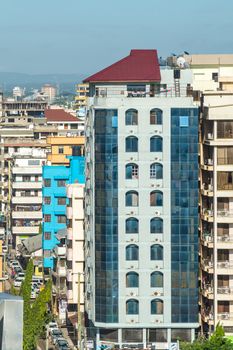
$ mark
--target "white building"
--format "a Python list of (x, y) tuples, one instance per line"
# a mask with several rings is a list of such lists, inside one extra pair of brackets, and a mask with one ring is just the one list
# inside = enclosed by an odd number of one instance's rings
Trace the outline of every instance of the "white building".
[(86, 209), (87, 221), (85, 225), (86, 253), (85, 275), (86, 279), (86, 308), (89, 318), (89, 327), (96, 328), (97, 346), (106, 341), (124, 346), (148, 347), (152, 343), (159, 349), (170, 349), (170, 343), (180, 339), (191, 341), (198, 326), (198, 123), (198, 109), (194, 104), (191, 94), (192, 72), (188, 69), (168, 69), (160, 70), (156, 50), (132, 50), (129, 56), (86, 79), (90, 87), (89, 110), (86, 127)]

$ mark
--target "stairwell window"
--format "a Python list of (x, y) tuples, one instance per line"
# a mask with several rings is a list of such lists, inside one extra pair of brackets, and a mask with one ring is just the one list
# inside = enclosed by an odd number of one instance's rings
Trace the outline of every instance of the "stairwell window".
[(44, 179), (44, 187), (51, 187), (51, 179)]
[(57, 217), (57, 221), (58, 223), (62, 223), (66, 224), (66, 216), (64, 215), (58, 215)]
[(49, 214), (45, 214), (44, 217), (44, 221), (47, 222), (51, 222), (51, 215)]
[(65, 187), (66, 185), (66, 180), (58, 180), (57, 182), (57, 186), (60, 187)]

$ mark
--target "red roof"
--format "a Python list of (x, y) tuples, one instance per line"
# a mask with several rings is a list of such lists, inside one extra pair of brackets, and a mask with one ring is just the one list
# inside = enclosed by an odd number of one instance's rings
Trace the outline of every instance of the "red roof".
[(135, 50), (131, 50), (130, 55), (113, 64), (108, 67), (89, 77), (84, 80), (84, 82), (136, 82), (141, 81), (146, 82), (150, 81), (154, 82), (158, 82), (161, 80), (160, 73), (160, 69), (157, 54), (157, 50), (137, 50), (133, 49)]
[(48, 122), (76, 122), (80, 121), (80, 119), (67, 112), (62, 109), (46, 109), (45, 112), (45, 117), (46, 117)]

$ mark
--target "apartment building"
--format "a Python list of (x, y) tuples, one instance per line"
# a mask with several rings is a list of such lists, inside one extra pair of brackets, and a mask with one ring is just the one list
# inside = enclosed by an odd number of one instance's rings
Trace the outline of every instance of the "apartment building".
[(54, 137), (48, 137), (47, 139), (47, 143), (49, 147), (50, 151), (47, 155), (47, 164), (50, 165), (69, 165), (70, 158), (68, 156), (72, 156), (77, 149), (77, 156), (80, 151), (82, 153), (79, 155), (84, 155), (84, 136), (69, 136), (71, 137), (63, 136), (58, 136)]
[(97, 346), (106, 341), (123, 346), (147, 347), (153, 343), (157, 349), (169, 349), (171, 343), (179, 339), (191, 341), (199, 325), (198, 320), (198, 107), (194, 104), (190, 89), (192, 78), (191, 69), (160, 69), (156, 50), (132, 50), (128, 56), (85, 80), (90, 86), (89, 110), (86, 127), (86, 221), (85, 226), (86, 248), (85, 266), (86, 294), (86, 310), (88, 314), (90, 327), (95, 327)]
[(45, 110), (45, 117), (47, 120), (47, 124), (53, 126), (53, 127), (57, 127), (59, 136), (68, 136), (66, 137), (74, 136), (79, 136), (84, 134), (84, 121), (70, 113), (62, 109), (60, 109), (50, 108)]
[(19, 152), (15, 152), (12, 158), (11, 179), (11, 199), (11, 224), (13, 240), (13, 244), (16, 250), (21, 241), (35, 235), (39, 234), (40, 227), (42, 223), (42, 167), (45, 163), (46, 157), (46, 149), (42, 148), (38, 149), (34, 148), (20, 148)]
[(222, 324), (227, 335), (233, 335), (233, 257), (232, 253), (233, 241), (233, 212), (232, 199), (233, 189), (232, 185), (233, 163), (232, 153), (233, 149), (232, 137), (233, 116), (233, 55), (195, 55), (190, 59), (193, 72), (193, 85), (199, 88), (202, 92), (202, 100), (200, 124), (200, 220), (200, 295), (202, 332), (211, 334), (218, 323)]
[(82, 118), (86, 116), (87, 98), (88, 98), (89, 90), (89, 84), (88, 84), (80, 83), (82, 84), (77, 84), (76, 94), (75, 101), (75, 107), (77, 115), (77, 116)]
[(66, 229), (59, 230), (55, 237), (59, 240), (59, 242), (54, 249), (54, 267), (52, 271), (54, 302), (55, 308), (59, 318), (62, 322), (77, 316), (77, 306), (79, 303), (81, 312), (84, 313), (84, 184), (80, 184), (76, 183), (67, 185), (67, 197), (68, 201), (66, 209), (66, 214), (68, 223)]
[(43, 244), (44, 266), (46, 268), (53, 268), (54, 257), (53, 256), (53, 250), (59, 242), (56, 237), (59, 230), (67, 228), (66, 208), (67, 202), (66, 185), (74, 183), (85, 183), (84, 168), (84, 157), (80, 155), (81, 156), (71, 156), (69, 166), (60, 165), (43, 166), (42, 176), (43, 178), (43, 190), (42, 188), (43, 204), (42, 208), (43, 212)]

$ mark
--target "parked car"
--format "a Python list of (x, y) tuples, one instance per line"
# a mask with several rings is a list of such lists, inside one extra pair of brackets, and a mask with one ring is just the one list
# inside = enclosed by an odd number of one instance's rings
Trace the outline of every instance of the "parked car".
[(23, 278), (21, 277), (25, 278), (25, 273), (20, 271), (17, 275), (17, 277), (20, 277)]
[(22, 283), (22, 279), (20, 279), (16, 278), (14, 281), (14, 287), (21, 287)]
[(57, 330), (58, 326), (57, 322), (53, 321), (51, 321), (50, 323), (49, 321), (48, 328), (49, 334), (51, 334), (52, 329), (55, 329), (56, 328)]
[(8, 251), (8, 246), (4, 245), (2, 245), (2, 251), (3, 253), (7, 253)]
[(20, 265), (18, 261), (16, 260), (11, 260), (10, 263), (10, 267), (14, 268), (15, 267), (17, 266), (20, 267)]
[(60, 350), (69, 350), (70, 348), (68, 342), (63, 338), (58, 338), (55, 343), (55, 349)]
[(20, 266), (17, 266), (13, 267), (13, 269), (15, 273), (15, 275), (18, 275), (21, 271), (22, 273), (22, 268)]
[(57, 328), (55, 328), (51, 330), (51, 339), (53, 344), (55, 345), (56, 341), (58, 338), (62, 338), (63, 335), (62, 334), (61, 330)]

